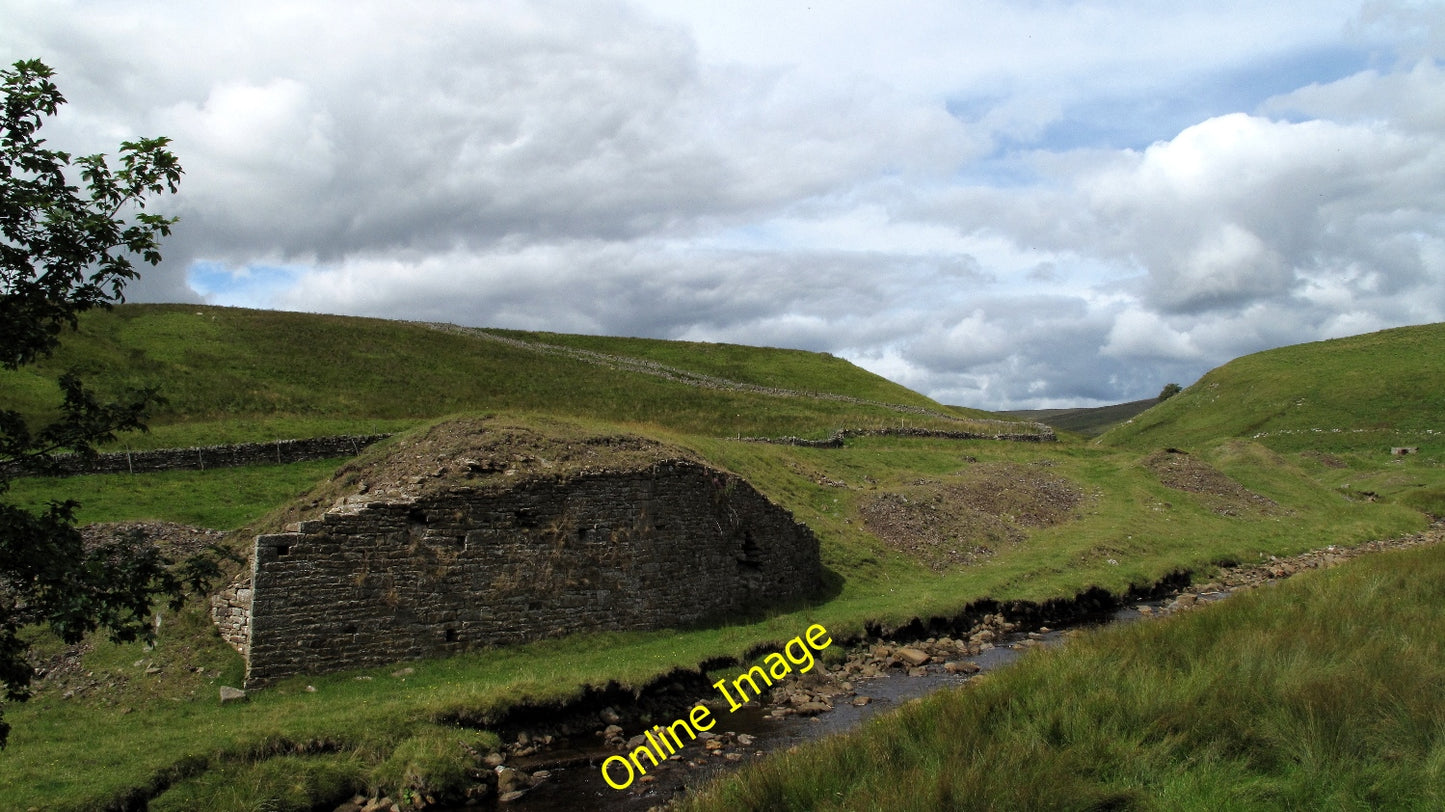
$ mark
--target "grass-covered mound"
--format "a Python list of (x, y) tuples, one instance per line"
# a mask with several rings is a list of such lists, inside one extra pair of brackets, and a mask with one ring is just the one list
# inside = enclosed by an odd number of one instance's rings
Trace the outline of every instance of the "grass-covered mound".
[(637, 471), (664, 460), (699, 461), (691, 451), (649, 437), (620, 431), (614, 426), (545, 417), (491, 419), (484, 417), (457, 417), (436, 421), (366, 449), (358, 457), (340, 464), (329, 476), (264, 521), (244, 528), (243, 536), (279, 531), (287, 524), (307, 518), (360, 491), (370, 495), (429, 496), (458, 487), (508, 488), (537, 477), (562, 478), (587, 473)]
[(1192, 447), (1224, 438), (1255, 439), (1276, 451), (1313, 451), (1387, 454), (1392, 447), (1418, 447), (1421, 453), (1438, 459), (1445, 450), (1445, 323), (1391, 329), (1365, 335), (1286, 347), (1244, 356), (1215, 369), (1177, 395), (1103, 435), (1102, 444), (1137, 448)]

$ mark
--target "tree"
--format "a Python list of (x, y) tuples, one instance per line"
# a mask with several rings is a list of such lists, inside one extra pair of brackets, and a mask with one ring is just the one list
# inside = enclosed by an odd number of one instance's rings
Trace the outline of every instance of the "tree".
[[(123, 301), (124, 284), (138, 276), (132, 256), (154, 265), (160, 261), (159, 241), (176, 221), (144, 210), (148, 196), (176, 191), (182, 170), (164, 137), (122, 143), (114, 169), (103, 154), (79, 157), (47, 148), (37, 132), (65, 101), (45, 64), (30, 59), (0, 72), (4, 108), (0, 115), (0, 365), (11, 371), (53, 355), (65, 330), (77, 327), (79, 313)], [(118, 641), (151, 637), (153, 606), (162, 598), (177, 609), (188, 589), (200, 587), (215, 570), (214, 561), (201, 557), (178, 565), (136, 536), (86, 547), (75, 524), (76, 501), (52, 502), (37, 512), (4, 502), (12, 477), (23, 468), (46, 470), (58, 451), (94, 455), (96, 445), (113, 440), (117, 432), (144, 429), (149, 410), (158, 400), (155, 390), (138, 390), (108, 402), (84, 386), (78, 375), (68, 371), (57, 378), (61, 397), (53, 418), (38, 426), (19, 412), (0, 408), (0, 678), (7, 701), (28, 699), (34, 669), (19, 630), (30, 624), (45, 624), (70, 644), (99, 629)], [(10, 729), (0, 717), (0, 748)]]
[(1177, 383), (1168, 383), (1163, 388), (1157, 398), (1158, 402), (1162, 402), (1181, 392), (1183, 388)]

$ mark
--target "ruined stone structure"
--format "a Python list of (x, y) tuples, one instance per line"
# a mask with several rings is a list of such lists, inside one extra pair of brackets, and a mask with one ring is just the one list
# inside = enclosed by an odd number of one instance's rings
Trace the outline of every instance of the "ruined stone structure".
[[(398, 447), (385, 462), (338, 475), (359, 483), (328, 511), (256, 538), (251, 573), (212, 602), (224, 636), (248, 656), (247, 684), (256, 685), (289, 675), (366, 667), (578, 632), (679, 627), (800, 600), (814, 593), (821, 582), (818, 542), (808, 529), (736, 476), (706, 466), (680, 450), (636, 438), (598, 437), (554, 441), (515, 427), (499, 429), (478, 422), (446, 425), (447, 442), (425, 439)], [(380, 470), (407, 464), (396, 487), (377, 485)], [(525, 451), (517, 453), (519, 432), (525, 435)]]

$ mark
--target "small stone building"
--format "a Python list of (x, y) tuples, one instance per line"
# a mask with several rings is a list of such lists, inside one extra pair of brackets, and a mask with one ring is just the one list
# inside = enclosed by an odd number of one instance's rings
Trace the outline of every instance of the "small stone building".
[(255, 538), (251, 570), (212, 602), (223, 634), (247, 656), (247, 684), (253, 686), (290, 675), (375, 666), (578, 632), (683, 627), (799, 601), (817, 592), (821, 576), (818, 543), (812, 532), (737, 476), (707, 466), (685, 451), (638, 437), (590, 434), (570, 424), (511, 426), (477, 420), (447, 422), (349, 465), (305, 505), (332, 500), (332, 507)]

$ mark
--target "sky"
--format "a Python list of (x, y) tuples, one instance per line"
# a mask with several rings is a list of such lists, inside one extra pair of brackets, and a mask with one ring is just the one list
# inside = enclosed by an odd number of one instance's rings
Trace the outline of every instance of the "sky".
[(41, 131), (57, 149), (113, 153), (124, 139), (166, 135), (185, 170), (180, 193), (150, 207), (182, 219), (163, 246), (164, 262), (127, 288), (129, 301), (190, 302), (564, 332), (728, 342), (829, 352), (947, 403), (995, 410), (1092, 406), (1152, 397), (1169, 381), (1188, 385), (1214, 366), (1262, 349), (1445, 319), (1445, 3), (1395, 1), (959, 0), (880, 2), (805, 0), (489, 0), (485, 2), (0, 0), (0, 60), (43, 59), (70, 103)]

